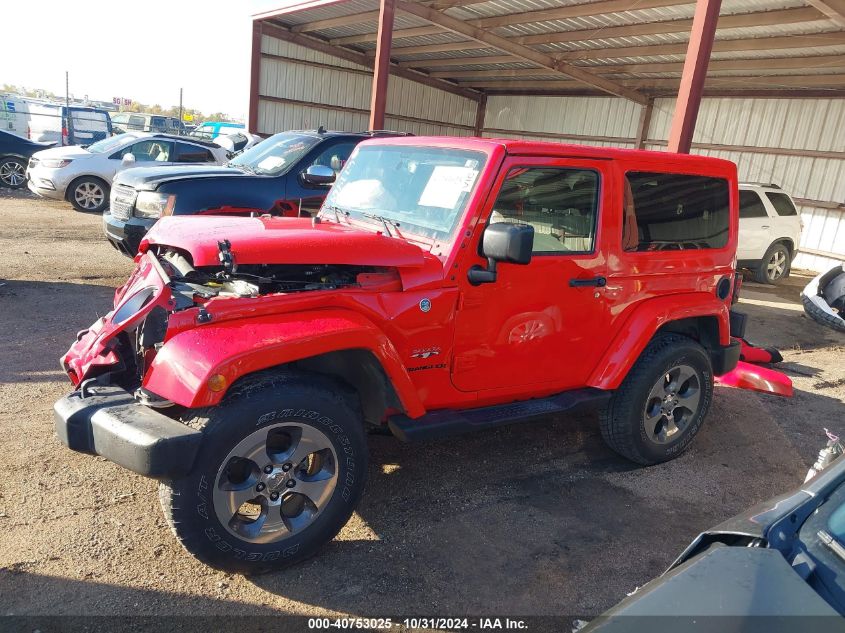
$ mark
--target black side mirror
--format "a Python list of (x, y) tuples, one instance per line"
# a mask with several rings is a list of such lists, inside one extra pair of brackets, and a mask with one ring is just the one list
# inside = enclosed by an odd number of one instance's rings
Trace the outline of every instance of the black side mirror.
[(497, 262), (525, 265), (531, 261), (534, 235), (534, 227), (526, 224), (496, 223), (487, 226), (482, 237), (482, 255), (488, 259), (488, 265), (486, 269), (476, 265), (468, 271), (468, 277), (471, 284), (476, 285), (495, 282), (497, 277)]
[(335, 181), (336, 175), (333, 169), (323, 165), (312, 165), (307, 168), (302, 177), (305, 183), (313, 185), (330, 185)]

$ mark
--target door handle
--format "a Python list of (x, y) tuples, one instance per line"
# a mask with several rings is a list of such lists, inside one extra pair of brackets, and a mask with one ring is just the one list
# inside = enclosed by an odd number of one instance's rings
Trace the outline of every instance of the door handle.
[(607, 281), (604, 276), (597, 276), (597, 277), (586, 279), (573, 278), (569, 280), (569, 287), (587, 287), (591, 286), (598, 287), (602, 287), (606, 286)]
[(768, 229), (771, 227), (768, 225), (762, 225), (761, 228), (764, 229)]

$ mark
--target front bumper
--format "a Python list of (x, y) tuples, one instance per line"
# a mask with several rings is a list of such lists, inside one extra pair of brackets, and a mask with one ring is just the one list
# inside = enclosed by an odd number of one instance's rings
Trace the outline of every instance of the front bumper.
[(741, 343), (733, 339), (728, 346), (720, 346), (710, 351), (711, 360), (714, 376), (720, 376), (726, 374), (734, 370), (737, 366), (740, 358), (741, 350)]
[(142, 219), (131, 217), (125, 221), (115, 218), (111, 213), (105, 212), (103, 216), (103, 229), (106, 237), (115, 248), (129, 257), (133, 257), (137, 254), (140, 243), (146, 234), (156, 221), (155, 219)]
[(57, 200), (64, 200), (64, 190), (57, 190), (55, 187), (51, 188), (44, 186), (44, 181), (40, 179), (34, 179), (28, 175), (27, 180), (27, 187), (31, 192), (40, 197)]
[(138, 474), (159, 479), (171, 479), (183, 476), (190, 472), (200, 445), (202, 433), (137, 402), (129, 392), (116, 386), (93, 385), (74, 392), (57, 401), (54, 406), (55, 429), (60, 441), (74, 451), (99, 455)]

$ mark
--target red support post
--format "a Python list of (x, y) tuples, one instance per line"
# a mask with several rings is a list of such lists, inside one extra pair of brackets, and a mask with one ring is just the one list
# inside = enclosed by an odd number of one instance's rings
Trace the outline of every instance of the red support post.
[(680, 153), (689, 153), (691, 146), (716, 30), (722, 0), (697, 0), (694, 18), (682, 76), (672, 122), (668, 146), (668, 151)]
[(390, 59), (395, 9), (395, 0), (380, 0), (379, 18), (376, 53), (373, 78), (369, 126), (371, 130), (385, 129), (385, 117), (390, 66)]
[(262, 35), (262, 22), (258, 20), (253, 21), (250, 75), (250, 82), (249, 103), (247, 125), (248, 132), (254, 134), (258, 134), (258, 113), (259, 93)]

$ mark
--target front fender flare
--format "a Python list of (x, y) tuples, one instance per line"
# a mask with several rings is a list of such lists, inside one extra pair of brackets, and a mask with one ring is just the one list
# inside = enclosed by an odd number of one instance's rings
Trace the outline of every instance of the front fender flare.
[(711, 293), (697, 292), (660, 297), (648, 300), (638, 305), (619, 330), (599, 363), (588, 380), (588, 385), (600, 389), (617, 389), (622, 382), (630, 369), (659, 329), (670, 322), (693, 317), (715, 317), (719, 325), (719, 345), (726, 345), (730, 344), (729, 311), (728, 306)]
[(391, 382), (408, 416), (417, 417), (426, 412), (393, 344), (371, 321), (354, 312), (342, 310), (322, 310), (314, 312), (277, 315), (206, 325), (182, 332), (166, 342), (153, 360), (144, 382), (144, 388), (161, 397), (190, 408), (215, 405), (223, 398), (225, 391), (212, 392), (207, 385), (208, 379), (215, 374), (224, 375), (228, 387), (241, 377), (261, 370), (325, 353), (349, 349), (366, 349), (378, 359)]

